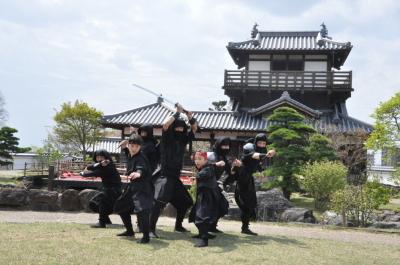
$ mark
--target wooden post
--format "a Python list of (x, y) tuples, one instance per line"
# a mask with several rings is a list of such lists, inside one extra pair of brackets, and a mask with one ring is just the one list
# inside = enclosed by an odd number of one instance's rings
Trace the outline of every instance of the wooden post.
[(54, 189), (55, 170), (55, 169), (54, 165), (49, 165), (48, 174), (49, 174), (48, 177), (48, 190), (51, 191)]
[(26, 161), (24, 164), (24, 177), (26, 177), (27, 163)]

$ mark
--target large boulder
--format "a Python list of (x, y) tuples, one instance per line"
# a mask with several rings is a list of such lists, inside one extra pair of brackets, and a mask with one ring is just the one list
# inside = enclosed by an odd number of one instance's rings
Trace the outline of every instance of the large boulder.
[(31, 209), (37, 211), (55, 211), (59, 209), (58, 204), (57, 206), (58, 194), (56, 191), (51, 191), (36, 189), (30, 189), (28, 193), (28, 198), (29, 204)]
[(60, 205), (62, 210), (69, 211), (78, 211), (82, 209), (80, 201), (79, 192), (73, 189), (68, 189), (63, 192), (60, 197)]
[(90, 209), (89, 204), (90, 200), (95, 196), (100, 193), (99, 191), (91, 189), (84, 189), (78, 194), (81, 207), (84, 211), (89, 212), (94, 212)]
[(257, 192), (258, 210), (258, 220), (265, 221), (275, 221), (279, 220), (280, 215), (286, 210), (294, 206), (289, 202), (284, 196), (282, 192), (278, 189), (273, 189), (268, 191), (261, 191)]
[(293, 208), (286, 209), (281, 215), (280, 219), (281, 221), (290, 222), (296, 222), (311, 223), (315, 223), (316, 221), (315, 217), (313, 215), (313, 211), (309, 209), (293, 207)]
[(343, 220), (342, 216), (332, 211), (325, 211), (322, 216), (321, 224), (338, 226), (342, 226), (343, 224)]
[(27, 204), (27, 200), (28, 194), (27, 190), (23, 189), (3, 188), (1, 189), (0, 190), (0, 205), (3, 206), (17, 206), (17, 207), (26, 205)]
[(371, 226), (375, 228), (384, 229), (400, 229), (400, 223), (398, 222), (376, 222), (371, 225)]

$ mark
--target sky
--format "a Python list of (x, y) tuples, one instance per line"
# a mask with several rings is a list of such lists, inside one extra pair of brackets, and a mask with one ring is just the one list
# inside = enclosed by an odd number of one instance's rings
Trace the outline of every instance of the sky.
[(400, 1), (384, 0), (359, 0), (294, 1), (284, 0), (276, 1), (256, 0), (252, 1), (224, 0), (153, 0), (117, 0), (113, 1), (91, 0), (0, 0), (0, 90), (5, 100), (5, 107), (9, 117), (6, 124), (17, 129), (21, 146), (40, 146), (54, 124), (53, 117), (63, 102), (82, 100), (106, 114), (113, 114), (156, 102), (155, 96), (134, 87), (133, 82), (162, 94), (169, 99), (182, 103), (189, 110), (207, 110), (212, 101), (228, 99), (222, 91), (224, 69), (237, 69), (225, 48), (229, 41), (244, 41), (249, 39), (252, 27), (257, 21), (260, 31), (318, 31), (322, 22), (326, 24), (330, 35), (334, 40), (352, 43), (353, 48), (342, 70), (352, 70), (354, 91), (347, 103), (348, 112), (351, 116), (373, 124), (371, 115), (379, 103), (387, 100), (400, 90)]

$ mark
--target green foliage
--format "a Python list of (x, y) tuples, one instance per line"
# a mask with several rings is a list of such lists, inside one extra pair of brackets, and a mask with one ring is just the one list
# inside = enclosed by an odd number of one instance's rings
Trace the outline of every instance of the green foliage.
[(343, 188), (346, 183), (347, 168), (343, 164), (339, 162), (329, 161), (319, 161), (312, 164), (308, 164), (303, 166), (301, 172), (302, 176), (298, 178), (300, 182), (303, 185), (304, 189), (314, 197), (315, 201), (315, 209), (321, 209), (325, 208), (330, 201), (332, 194), (336, 191)]
[(307, 151), (311, 162), (312, 161), (333, 160), (337, 159), (334, 148), (333, 149), (331, 140), (324, 136), (320, 134), (314, 134), (309, 138), (310, 144), (308, 148), (307, 146)]
[(56, 149), (49, 149), (43, 148), (39, 148), (35, 151), (38, 155), (38, 160), (40, 163), (44, 163), (53, 164), (58, 160), (62, 158), (62, 153)]
[[(400, 92), (397, 92), (392, 98), (387, 101), (382, 103), (376, 108), (374, 114), (371, 116), (375, 119), (374, 130), (369, 137), (366, 143), (366, 146), (371, 149), (378, 150), (384, 150), (387, 152), (387, 156), (394, 156), (398, 153), (398, 149), (397, 142), (400, 141)], [(395, 173), (392, 175), (395, 182), (400, 182), (400, 165), (394, 165), (396, 169)], [(388, 159), (386, 156), (384, 159)]]
[(54, 117), (56, 124), (54, 132), (56, 138), (59, 143), (73, 146), (82, 152), (85, 159), (87, 150), (98, 140), (101, 135), (101, 121), (102, 113), (94, 108), (90, 107), (87, 103), (77, 101), (73, 104), (69, 103), (63, 103), (60, 111), (58, 111)]
[(342, 214), (344, 221), (344, 223), (351, 222), (356, 226), (366, 226), (371, 220), (373, 211), (378, 209), (380, 206), (388, 203), (390, 198), (390, 191), (376, 182), (368, 182), (367, 184), (356, 186), (348, 185), (343, 189), (339, 190), (333, 194), (331, 203), (332, 209), (338, 213)]
[(375, 110), (374, 114), (372, 116), (375, 120), (374, 129), (367, 141), (367, 147), (376, 150), (380, 149), (395, 148), (396, 146), (396, 141), (400, 140), (400, 92), (398, 92), (389, 100), (380, 104)]
[(16, 129), (9, 127), (2, 127), (0, 130), (0, 165), (5, 165), (12, 164), (12, 153), (22, 153), (30, 151), (30, 148), (22, 148), (18, 147), (18, 142), (19, 140), (20, 139), (13, 135), (18, 132)]
[(294, 191), (298, 190), (298, 184), (294, 175), (298, 173), (301, 167), (309, 158), (306, 148), (307, 148), (309, 144), (308, 139), (310, 134), (315, 133), (315, 130), (311, 127), (304, 123), (304, 117), (295, 110), (288, 107), (280, 107), (274, 110), (273, 114), (268, 117), (268, 119), (271, 124), (268, 129), (268, 140), (272, 143), (269, 147), (276, 150), (276, 154), (272, 166), (265, 172), (270, 176), (281, 176), (283, 177), (279, 183), (286, 198), (290, 199), (290, 194)]
[(197, 190), (197, 184), (193, 184), (188, 191), (194, 202), (195, 200), (196, 202)]

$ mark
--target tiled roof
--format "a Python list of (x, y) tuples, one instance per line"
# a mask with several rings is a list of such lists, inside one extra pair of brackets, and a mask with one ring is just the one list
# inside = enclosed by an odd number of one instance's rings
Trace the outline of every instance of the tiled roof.
[(121, 140), (122, 139), (118, 137), (112, 138), (102, 138), (95, 143), (93, 147), (88, 151), (91, 152), (92, 152), (96, 150), (103, 149), (107, 150), (109, 153), (114, 154), (118, 154), (120, 153), (119, 144)]
[[(269, 124), (267, 120), (259, 116), (254, 116), (247, 112), (217, 111), (194, 111), (193, 114), (202, 130), (240, 131), (249, 132), (260, 132), (265, 130)], [(153, 124), (154, 127), (161, 127), (163, 122), (168, 116), (173, 114), (173, 110), (164, 103), (156, 103), (114, 115), (107, 115), (103, 117), (103, 125), (107, 127), (118, 127), (139, 126), (145, 123)], [(318, 131), (322, 133), (345, 132), (351, 133), (360, 130), (370, 133), (372, 130), (372, 126), (368, 124), (348, 116), (339, 114), (339, 119), (334, 121), (332, 115), (323, 115), (311, 122), (311, 125)]]
[(254, 39), (242, 42), (229, 42), (228, 49), (253, 50), (326, 50), (349, 50), (352, 46), (350, 42), (343, 43), (334, 41), (330, 39), (321, 37), (319, 31), (308, 31), (306, 32), (258, 32), (257, 37)]

